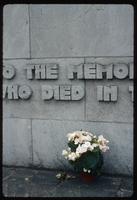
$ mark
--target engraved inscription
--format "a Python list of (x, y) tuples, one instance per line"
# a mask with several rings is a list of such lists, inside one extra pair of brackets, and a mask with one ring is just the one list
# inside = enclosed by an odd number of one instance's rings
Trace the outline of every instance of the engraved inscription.
[(129, 92), (131, 92), (131, 99), (133, 103), (134, 100), (134, 90), (133, 86), (129, 86)]
[(22, 99), (29, 99), (31, 96), (32, 95), (32, 91), (30, 87), (26, 85), (20, 85), (22, 86), (16, 85), (3, 85), (3, 98), (5, 99), (7, 96), (7, 99), (12, 100), (18, 100), (19, 98)]
[(76, 100), (74, 101), (82, 99), (84, 96), (84, 89), (80, 86), (73, 86), (72, 89), (72, 100)]
[(30, 87), (26, 85), (21, 85), (23, 86), (20, 86), (18, 90), (18, 94), (21, 99), (29, 99), (32, 93), (32, 91)]
[(12, 79), (15, 75), (15, 68), (11, 65), (5, 65), (7, 66), (3, 66), (3, 77), (6, 79)]
[(41, 86), (42, 90), (42, 99), (45, 100), (50, 100), (53, 96), (53, 91), (51, 86), (47, 85), (43, 85)]
[(133, 67), (133, 63), (129, 63), (129, 78), (132, 79), (133, 79), (133, 75), (134, 71), (133, 73), (134, 68)]
[(100, 101), (117, 101), (117, 86), (97, 86), (97, 100)]
[(79, 64), (81, 65), (70, 65), (68, 69), (68, 79), (76, 79), (77, 76), (77, 79), (83, 79), (84, 78), (83, 69), (83, 64)]
[(71, 86), (67, 85), (63, 86), (65, 85), (61, 85), (60, 88), (60, 99), (63, 100), (70, 100), (71, 98)]
[(3, 99), (7, 98), (6, 97), (7, 90), (7, 86), (5, 85), (3, 85)]
[[(8, 87), (4, 90), (6, 90), (6, 94), (4, 96), (6, 97), (7, 94), (7, 98), (10, 99), (18, 99), (19, 98), (18, 95), (18, 85), (8, 85)], [(5, 85), (5, 87), (6, 87), (6, 86)]]
[(45, 65), (35, 65), (35, 79), (46, 79), (46, 72)]
[(41, 89), (42, 93), (42, 99), (45, 100), (49, 100), (53, 98), (56, 100), (79, 100), (83, 98), (84, 96), (84, 90), (81, 86), (65, 85), (60, 85), (53, 87), (52, 87), (48, 85), (42, 85)]
[(103, 101), (103, 86), (101, 85), (102, 86), (97, 86), (97, 100), (99, 101)]
[(25, 67), (27, 74), (27, 79), (31, 80), (32, 78), (33, 80), (33, 75), (34, 65), (28, 65)]
[[(67, 67), (67, 78), (71, 80), (69, 80), (70, 84), (52, 85), (41, 84), (41, 99), (45, 101), (53, 99), (59, 101), (76, 101), (80, 100), (84, 97), (86, 89), (78, 85), (73, 85), (73, 81), (82, 80), (91, 80), (91, 85), (94, 80), (104, 80), (102, 79), (110, 80), (117, 79), (121, 80), (127, 78), (132, 81), (133, 77), (133, 62), (127, 63), (110, 63), (106, 65), (94, 62), (96, 63), (82, 63), (75, 65), (71, 65)], [(31, 64), (26, 64), (25, 69), (25, 75), (28, 80), (57, 80), (59, 77), (59, 65), (56, 63), (33, 63)], [(20, 99), (25, 100), (29, 99), (32, 95), (33, 91), (30, 86), (26, 85), (18, 85), (14, 84), (14, 85), (8, 84), (10, 85), (3, 85), (3, 99), (14, 99), (16, 100)], [(100, 102), (116, 102), (118, 98), (118, 86), (112, 85), (102, 86), (104, 85), (97, 85), (97, 100)], [(8, 82), (9, 80), (14, 78), (16, 74), (16, 69), (11, 64), (7, 64), (3, 66), (3, 75), (4, 79)], [(131, 94), (131, 99), (133, 103), (133, 86), (129, 86), (128, 90)], [(86, 86), (86, 82), (84, 85)]]
[(106, 79), (113, 79), (113, 64), (107, 65), (96, 64), (96, 70), (97, 74), (96, 78), (99, 79), (103, 79), (103, 75), (106, 75)]
[(114, 68), (114, 76), (119, 79), (123, 79), (127, 77), (129, 72), (128, 70), (128, 66), (126, 64), (118, 63), (120, 64), (116, 64)]
[(91, 79), (98, 80), (104, 79), (111, 80), (114, 78), (119, 79), (124, 79), (129, 77), (129, 79), (133, 79), (133, 63), (126, 64), (124, 63), (118, 63), (114, 64), (112, 63), (107, 65), (103, 65), (98, 63), (88, 63), (86, 64), (82, 64), (74, 66), (70, 66), (68, 70), (68, 79), (83, 79), (87, 80)]
[(46, 74), (47, 74), (46, 78), (49, 79), (58, 79), (58, 65), (56, 64), (47, 64), (46, 67)]
[(84, 78), (87, 79), (96, 79), (96, 70), (95, 63), (90, 63), (92, 64), (84, 64)]
[(58, 79), (58, 66), (59, 65), (55, 64), (49, 63), (51, 64), (28, 64), (25, 68), (27, 75), (27, 79), (31, 79), (29, 80), (36, 79), (40, 80), (51, 79)]

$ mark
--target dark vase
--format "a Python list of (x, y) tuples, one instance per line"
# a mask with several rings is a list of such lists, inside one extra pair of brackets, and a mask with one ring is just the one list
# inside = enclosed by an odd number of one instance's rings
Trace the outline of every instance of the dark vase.
[(89, 174), (90, 173), (81, 172), (80, 175), (81, 180), (86, 183), (89, 183), (95, 180), (96, 176)]

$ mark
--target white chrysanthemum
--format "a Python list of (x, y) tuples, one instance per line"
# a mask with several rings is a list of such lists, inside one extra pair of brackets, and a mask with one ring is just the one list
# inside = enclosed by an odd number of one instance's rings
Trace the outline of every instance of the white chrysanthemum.
[(69, 147), (67, 149), (69, 153), (71, 150), (71, 148)]
[(67, 135), (68, 141), (72, 141), (71, 140), (73, 141), (75, 136), (75, 132), (73, 133), (68, 133)]
[(96, 144), (92, 144), (92, 146), (90, 142), (86, 142), (81, 146), (83, 146), (87, 148), (87, 152), (88, 150), (93, 151), (96, 146)]
[(84, 137), (83, 136), (84, 141), (91, 141), (92, 139), (93, 138), (89, 135), (88, 135)]
[(75, 161), (77, 157), (75, 153), (76, 152), (72, 152), (68, 155), (68, 159), (74, 161)]
[(74, 140), (74, 143), (77, 144), (81, 144), (86, 141), (91, 141), (92, 140), (91, 136), (87, 135), (88, 136), (85, 136), (81, 134), (80, 134), (76, 136)]
[(85, 135), (89, 135), (89, 136), (93, 137), (93, 134), (89, 132), (85, 131), (84, 132)]
[(85, 131), (81, 131), (81, 134), (84, 136), (88, 136), (89, 138), (89, 135), (91, 139), (93, 136), (93, 134), (89, 132)]
[(104, 138), (103, 135), (99, 135), (101, 136), (98, 136), (98, 140), (99, 144), (103, 145), (103, 146), (107, 144), (108, 143), (110, 142)]
[(107, 152), (105, 151), (109, 150), (109, 147), (105, 145), (99, 145), (99, 147), (102, 152)]
[(87, 172), (87, 169), (83, 168), (83, 171), (86, 172)]
[(92, 146), (94, 148), (98, 146), (98, 144), (94, 143), (90, 146)]
[(80, 143), (80, 142), (79, 138), (75, 138), (74, 143), (76, 144)]
[(88, 170), (88, 173), (92, 172), (90, 171), (92, 170)]
[(79, 145), (76, 150), (76, 154), (77, 153), (81, 154), (87, 151), (87, 147), (83, 147), (82, 145)]
[(92, 151), (94, 148), (89, 141), (88, 141), (84, 142), (84, 143), (80, 145), (80, 143), (76, 149), (76, 153), (82, 154), (83, 153), (87, 152), (88, 150)]
[(88, 141), (87, 141), (81, 145), (83, 146), (81, 147), (87, 147), (87, 148), (91, 146), (91, 143)]
[(93, 151), (94, 149), (95, 148), (91, 145), (88, 149), (88, 150)]
[(72, 133), (68, 133), (67, 135), (68, 139), (68, 141), (74, 141), (75, 143), (76, 144), (81, 143), (85, 141), (91, 141), (93, 136), (93, 134), (85, 131), (76, 131)]
[(63, 149), (62, 154), (63, 156), (67, 156), (68, 155), (68, 151), (64, 150)]
[(76, 158), (79, 158), (80, 157), (80, 153), (76, 152), (75, 151)]
[(61, 178), (61, 174), (60, 173), (56, 175), (56, 178), (59, 178), (57, 179)]

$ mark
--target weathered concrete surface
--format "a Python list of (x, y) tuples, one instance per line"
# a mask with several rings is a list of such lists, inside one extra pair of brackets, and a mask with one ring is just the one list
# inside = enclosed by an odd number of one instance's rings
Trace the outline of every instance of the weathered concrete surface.
[(61, 57), (90, 56), (133, 56), (133, 7), (130, 5), (94, 5), (89, 5), (30, 5), (30, 13), (31, 35), (31, 44), (32, 58), (47, 57)]
[(107, 123), (74, 121), (52, 120), (32, 120), (33, 147), (33, 156), (34, 165), (53, 169), (54, 168), (62, 168), (67, 169), (65, 168), (73, 169), (64, 158), (61, 154), (63, 149), (67, 147), (67, 139), (66, 137), (67, 133), (82, 129), (85, 130), (90, 131), (98, 135), (103, 135), (110, 141), (109, 145), (110, 149), (106, 154), (104, 152), (104, 165), (102, 170), (107, 173), (114, 174), (132, 174), (133, 172), (133, 128), (132, 124), (124, 123)]
[[(106, 80), (104, 77), (104, 80), (87, 80), (86, 83), (86, 120), (91, 121), (97, 121), (118, 122), (133, 122), (133, 104), (131, 96), (131, 94), (128, 90), (129, 86), (133, 84), (133, 80), (129, 80), (129, 78), (128, 78), (121, 80), (114, 78), (111, 80)], [(116, 102), (99, 102), (97, 99), (97, 86), (100, 86), (98, 85), (108, 86), (112, 85), (113, 86), (117, 86), (118, 91), (117, 96), (118, 94), (118, 98)], [(123, 57), (116, 58), (109, 57), (111, 58), (86, 58), (85, 61), (87, 63), (99, 63), (103, 65), (107, 65), (112, 63), (116, 64), (117, 63), (128, 63), (126, 64), (133, 62), (133, 58), (131, 57)]]
[(28, 166), (32, 161), (32, 154), (31, 132), (31, 124), (30, 120), (24, 119), (3, 119), (3, 164), (19, 166)]
[(23, 5), (25, 4), (19, 5), (20, 4), (11, 5), (13, 4), (8, 4), (4, 6), (3, 13), (3, 57), (6, 58), (28, 58), (30, 57), (29, 50), (30, 52), (29, 45), (29, 20), (28, 5)]
[[(9, 168), (3, 167), (3, 196), (6, 197), (131, 197), (133, 194), (133, 177), (123, 177), (119, 176), (117, 177), (107, 176), (101, 175), (103, 176), (98, 177), (92, 182), (87, 184), (80, 179), (79, 174), (71, 173), (73, 172), (68, 172), (69, 175), (74, 175), (77, 177), (74, 179), (67, 180), (60, 182), (56, 179), (56, 175), (60, 171), (49, 171), (32, 169), (16, 168)], [(122, 193), (118, 192), (122, 190)]]
[[(125, 81), (127, 80), (123, 81), (112, 81), (111, 84), (108, 84), (108, 81), (102, 81), (101, 84), (97, 82), (92, 83), (88, 81), (86, 83), (86, 119), (89, 121), (98, 121), (117, 122), (131, 122), (132, 124), (133, 120), (133, 103), (131, 100), (131, 95), (129, 91), (128, 90), (129, 85), (133, 85), (134, 84), (129, 82), (131, 81)], [(99, 85), (107, 86), (112, 85), (117, 86), (118, 92), (118, 100), (115, 102), (101, 102), (97, 101), (97, 86)]]

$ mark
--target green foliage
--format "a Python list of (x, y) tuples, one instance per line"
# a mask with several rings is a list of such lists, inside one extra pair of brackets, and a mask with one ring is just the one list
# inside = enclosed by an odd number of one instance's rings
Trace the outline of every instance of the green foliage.
[(97, 175), (101, 172), (100, 171), (103, 164), (103, 157), (100, 151), (96, 149), (97, 150), (93, 152), (93, 151), (91, 152), (89, 151), (85, 153), (78, 159), (74, 162), (75, 161), (70, 161), (70, 162), (74, 167), (74, 169), (78, 172), (79, 172), (83, 171), (83, 167), (84, 168), (88, 170), (91, 170), (91, 172), (93, 175)]
[(75, 142), (71, 141), (68, 143), (69, 148), (70, 147), (72, 152), (75, 152), (77, 147), (79, 146), (73, 143)]

